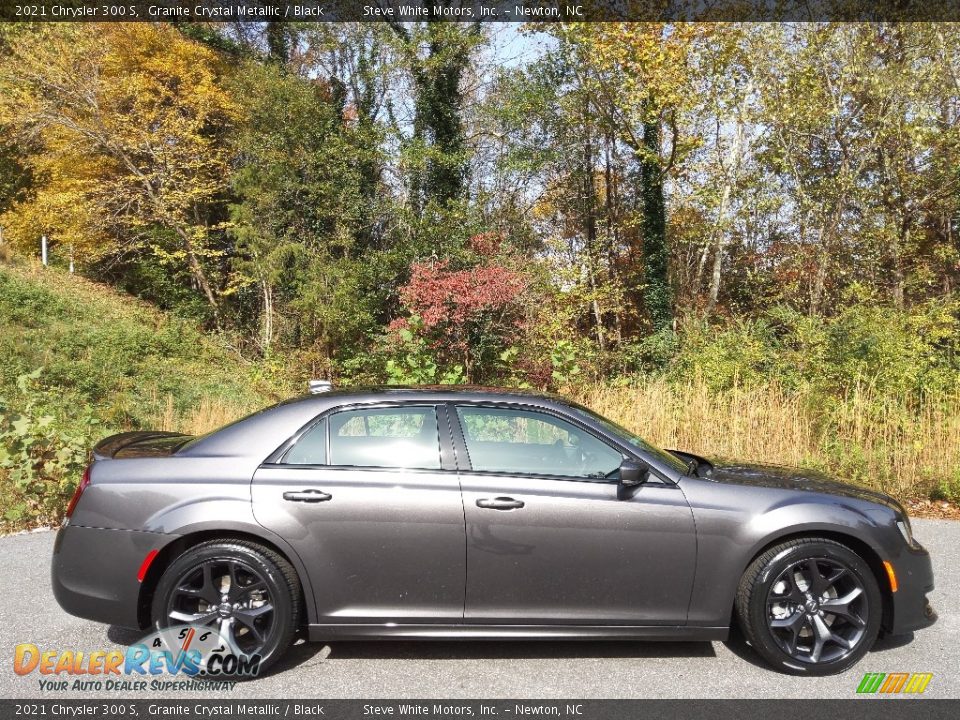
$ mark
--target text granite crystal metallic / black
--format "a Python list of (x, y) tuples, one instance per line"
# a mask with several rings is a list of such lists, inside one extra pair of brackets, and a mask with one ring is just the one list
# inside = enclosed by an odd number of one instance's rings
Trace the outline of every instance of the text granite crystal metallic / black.
[(155, 432), (122, 433), (100, 442), (56, 540), (52, 569), (55, 597), (67, 612), (101, 622), (143, 628), (189, 623), (214, 626), (245, 651), (262, 654), (264, 667), (274, 662), (302, 630), (311, 640), (421, 638), (724, 640), (736, 622), (750, 644), (772, 667), (788, 673), (818, 675), (840, 672), (860, 660), (880, 633), (902, 634), (931, 625), (937, 618), (925, 597), (934, 587), (929, 555), (913, 538), (905, 510), (890, 497), (800, 469), (705, 459), (686, 452), (660, 450), (589, 410), (559, 397), (485, 388), (424, 387), (332, 390), (284, 402), (201, 437)]

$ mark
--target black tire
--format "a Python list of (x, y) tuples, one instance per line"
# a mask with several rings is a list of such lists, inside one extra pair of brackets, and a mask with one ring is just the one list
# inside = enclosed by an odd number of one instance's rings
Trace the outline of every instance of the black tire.
[(812, 537), (784, 542), (763, 553), (747, 568), (740, 582), (735, 604), (737, 618), (747, 640), (763, 659), (775, 669), (788, 674), (818, 676), (837, 674), (853, 666), (868, 652), (877, 638), (882, 616), (882, 600), (878, 584), (868, 564), (848, 547), (829, 539)]
[[(188, 622), (221, 629), (221, 620), (229, 619), (229, 626), (238, 628), (233, 636), (239, 649), (248, 654), (260, 654), (260, 674), (278, 660), (290, 646), (301, 623), (301, 586), (295, 570), (284, 558), (273, 551), (256, 543), (242, 540), (207, 541), (188, 549), (168, 566), (160, 579), (152, 602), (151, 615), (156, 630)], [(212, 604), (217, 599), (205, 588), (211, 588), (235, 605), (219, 614), (219, 606)], [(197, 621), (186, 620), (182, 615), (197, 615)], [(218, 582), (229, 587), (226, 592), (216, 586)], [(268, 604), (270, 610), (262, 612)]]

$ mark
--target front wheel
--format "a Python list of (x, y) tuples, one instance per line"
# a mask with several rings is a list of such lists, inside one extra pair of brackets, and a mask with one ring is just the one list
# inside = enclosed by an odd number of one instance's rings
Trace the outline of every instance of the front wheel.
[(156, 589), (152, 605), (152, 619), (158, 630), (179, 625), (211, 627), (238, 652), (248, 656), (260, 655), (260, 671), (274, 663), (289, 647), (300, 622), (301, 604), (300, 582), (293, 567), (280, 555), (256, 543), (239, 540), (205, 542), (188, 549), (165, 570)]
[(743, 574), (736, 600), (737, 615), (746, 638), (757, 652), (775, 669), (794, 675), (828, 675), (842, 672), (857, 663), (872, 646), (877, 636), (881, 620), (882, 602), (877, 581), (866, 562), (846, 546), (824, 538), (803, 538), (778, 545), (759, 556)]

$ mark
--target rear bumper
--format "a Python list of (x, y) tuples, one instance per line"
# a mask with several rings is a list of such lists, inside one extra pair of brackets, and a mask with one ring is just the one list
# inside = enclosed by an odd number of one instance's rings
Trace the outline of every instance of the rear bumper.
[(140, 587), (137, 575), (146, 556), (152, 550), (161, 548), (175, 538), (169, 535), (134, 531), (91, 528), (67, 525), (60, 529), (55, 542), (52, 561), (51, 577), (54, 596), (61, 607), (70, 614), (99, 622), (134, 628), (138, 627), (138, 606)]
[(921, 547), (915, 550), (909, 550), (903, 553), (892, 563), (898, 580), (898, 591), (892, 594), (892, 616), (886, 630), (893, 635), (904, 634), (930, 626), (936, 622), (937, 616), (926, 596), (934, 589), (934, 580), (931, 559), (926, 550)]

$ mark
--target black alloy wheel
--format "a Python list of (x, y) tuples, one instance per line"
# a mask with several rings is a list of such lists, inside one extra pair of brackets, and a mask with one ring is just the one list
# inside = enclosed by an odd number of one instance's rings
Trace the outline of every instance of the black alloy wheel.
[(852, 651), (863, 638), (867, 623), (865, 619), (868, 611), (866, 592), (861, 581), (849, 568), (834, 560), (823, 558), (811, 558), (796, 561), (781, 572), (769, 589), (767, 600), (769, 630), (781, 649), (797, 661), (807, 663), (831, 662), (842, 659)]
[(764, 552), (752, 562), (742, 577), (736, 599), (736, 613), (747, 641), (770, 665), (783, 672), (799, 675), (827, 675), (841, 672), (858, 662), (872, 646), (878, 634), (882, 612), (882, 598), (877, 580), (869, 565), (851, 549), (830, 539), (812, 537), (787, 541)]
[(262, 652), (267, 637), (272, 633), (275, 613), (273, 602), (264, 579), (245, 561), (232, 558), (214, 558), (187, 569), (176, 582), (167, 600), (166, 616), (169, 624), (199, 624), (216, 628), (223, 639), (227, 640), (232, 648), (249, 655)]
[(153, 598), (152, 615), (157, 629), (180, 625), (206, 626), (216, 630), (230, 645), (231, 651), (250, 656), (259, 655), (261, 671), (279, 658), (292, 642), (301, 618), (301, 592), (299, 580), (293, 567), (281, 556), (269, 549), (252, 542), (233, 540), (206, 542), (189, 549), (171, 563), (161, 578)]

